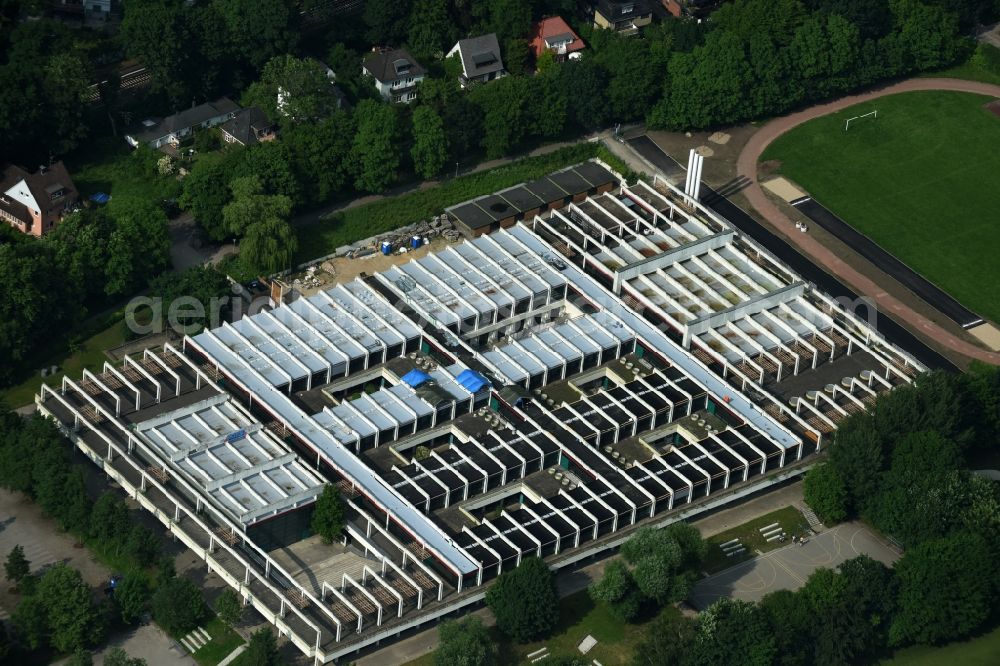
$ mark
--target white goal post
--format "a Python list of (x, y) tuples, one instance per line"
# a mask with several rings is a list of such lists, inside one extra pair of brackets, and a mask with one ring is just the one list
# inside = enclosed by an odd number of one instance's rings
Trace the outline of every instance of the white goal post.
[(845, 125), (845, 132), (848, 131), (850, 123), (853, 121), (860, 120), (868, 117), (872, 117), (873, 119), (877, 119), (877, 110), (864, 114), (847, 119)]

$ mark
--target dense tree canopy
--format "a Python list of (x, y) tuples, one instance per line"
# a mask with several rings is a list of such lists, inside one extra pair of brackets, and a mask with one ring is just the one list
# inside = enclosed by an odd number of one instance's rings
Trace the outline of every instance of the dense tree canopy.
[(553, 575), (544, 561), (536, 557), (523, 558), (518, 568), (502, 573), (486, 593), (486, 601), (495, 616), (498, 628), (517, 642), (523, 643), (547, 635), (557, 624), (559, 617), (558, 599)]
[(411, 152), (414, 169), (420, 177), (427, 179), (432, 178), (440, 173), (448, 159), (448, 148), (446, 132), (440, 116), (431, 106), (420, 106), (414, 111), (412, 123), (413, 131), (413, 145)]
[(315, 533), (320, 535), (325, 543), (332, 543), (340, 538), (344, 528), (345, 516), (345, 510), (344, 503), (339, 491), (335, 486), (327, 484), (316, 502), (311, 519), (311, 528)]
[(478, 617), (468, 616), (460, 620), (446, 621), (439, 626), (439, 644), (434, 654), (434, 666), (492, 666), (496, 661), (497, 648), (494, 642)]
[(197, 627), (200, 621), (205, 618), (207, 610), (200, 588), (187, 578), (177, 577), (161, 582), (152, 599), (153, 616), (159, 624), (171, 633), (185, 633)]
[(890, 637), (893, 644), (900, 645), (913, 642), (924, 643), (941, 643), (965, 637), (980, 627), (989, 615), (997, 594), (997, 563), (991, 556), (987, 542), (980, 535), (960, 533), (950, 536), (925, 542), (906, 554), (896, 567), (899, 584), (899, 612), (891, 627)]
[(395, 108), (372, 100), (364, 100), (358, 106), (355, 112), (357, 130), (350, 154), (350, 159), (354, 162), (356, 170), (355, 185), (359, 190), (373, 192), (382, 191), (394, 182), (400, 161), (396, 146), (400, 132), (398, 115)]

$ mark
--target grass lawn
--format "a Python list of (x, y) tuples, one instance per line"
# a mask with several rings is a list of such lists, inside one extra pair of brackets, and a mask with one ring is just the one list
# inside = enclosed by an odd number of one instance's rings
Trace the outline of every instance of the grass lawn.
[[(547, 647), (553, 656), (582, 656), (577, 647), (587, 635), (591, 635), (599, 642), (586, 656), (586, 660), (596, 660), (605, 666), (630, 664), (635, 646), (643, 638), (644, 624), (629, 625), (613, 617), (605, 604), (595, 604), (585, 589), (561, 600), (561, 621), (553, 636), (545, 640), (525, 645), (501, 644), (501, 663), (518, 664), (528, 663), (527, 655), (543, 647)], [(680, 612), (668, 605), (660, 613), (671, 614)]]
[[(560, 603), (560, 623), (553, 635), (544, 640), (524, 645), (512, 644), (492, 626), (490, 630), (498, 646), (498, 664), (505, 666), (529, 663), (527, 655), (544, 647), (548, 648), (552, 657), (562, 656), (583, 658), (577, 647), (588, 634), (598, 641), (583, 661), (596, 660), (605, 666), (630, 665), (636, 644), (642, 639), (646, 623), (629, 625), (613, 617), (605, 605), (593, 603), (587, 591), (583, 590), (563, 598)], [(409, 662), (405, 666), (433, 666), (435, 654), (431, 653)], [(675, 614), (679, 612), (672, 605), (660, 610), (661, 614)]]
[[(709, 574), (724, 570), (738, 563), (756, 556), (757, 551), (766, 552), (782, 545), (779, 541), (766, 542), (759, 529), (778, 522), (789, 537), (809, 529), (808, 523), (797, 508), (789, 506), (765, 515), (739, 526), (732, 528), (707, 539), (708, 551), (702, 569)], [(747, 550), (741, 556), (727, 557), (719, 545), (738, 537)]]
[(957, 642), (941, 647), (916, 646), (897, 651), (892, 658), (881, 662), (885, 666), (938, 666), (942, 664), (954, 664), (964, 666), (991, 666), (997, 663), (1000, 658), (1000, 626), (988, 633), (963, 642)]
[(104, 350), (121, 345), (125, 341), (123, 323), (119, 320), (80, 343), (77, 349), (73, 351), (65, 349), (49, 358), (45, 366), (58, 365), (60, 369), (56, 374), (42, 378), (38, 372), (19, 384), (0, 392), (0, 398), (9, 408), (14, 408), (32, 403), (35, 395), (43, 382), (57, 387), (67, 373), (74, 381), (79, 379), (84, 368), (95, 372), (101, 369), (105, 360)]
[(87, 142), (85, 146), (67, 159), (67, 167), (83, 200), (96, 192), (108, 193), (113, 197), (134, 197), (158, 202), (163, 199), (180, 196), (181, 183), (172, 177), (152, 177), (140, 166), (135, 158), (133, 149), (120, 137), (101, 136)]
[(455, 178), (429, 188), (397, 197), (391, 197), (339, 212), (322, 221), (297, 228), (299, 247), (293, 261), (295, 265), (332, 253), (339, 247), (443, 213), (446, 207), (540, 177), (564, 167), (598, 156), (620, 171), (627, 168), (600, 144), (588, 142), (565, 147), (543, 155), (520, 159), (500, 167)]
[[(972, 94), (948, 92), (912, 92), (887, 97), (805, 123), (772, 143), (761, 159), (778, 161), (780, 172), (806, 189), (809, 194), (968, 307), (987, 318), (1000, 322), (1000, 291), (995, 289), (997, 257), (1000, 253), (1000, 232), (996, 227), (1000, 190), (996, 185), (996, 176), (1000, 171), (1000, 118), (983, 108), (990, 98)], [(845, 119), (877, 109), (879, 117), (852, 124), (848, 133), (844, 131)]]
[(196, 662), (202, 666), (215, 666), (240, 645), (244, 643), (243, 638), (217, 617), (213, 617), (204, 627), (212, 639), (207, 644), (192, 654)]

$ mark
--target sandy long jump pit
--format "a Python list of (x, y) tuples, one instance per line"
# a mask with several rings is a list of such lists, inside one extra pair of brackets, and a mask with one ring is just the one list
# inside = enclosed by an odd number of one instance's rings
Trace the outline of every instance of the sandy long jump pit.
[(800, 190), (785, 178), (781, 177), (776, 177), (763, 183), (764, 187), (787, 202), (791, 202), (806, 196), (806, 194)]

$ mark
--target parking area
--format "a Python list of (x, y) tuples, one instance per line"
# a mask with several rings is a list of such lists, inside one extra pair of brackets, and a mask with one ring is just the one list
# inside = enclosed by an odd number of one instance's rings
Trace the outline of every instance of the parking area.
[[(104, 585), (109, 575), (107, 569), (93, 558), (87, 549), (77, 546), (73, 537), (59, 530), (54, 521), (44, 516), (38, 506), (20, 494), (0, 489), (0, 558), (5, 558), (15, 545), (21, 545), (34, 573), (38, 573), (58, 563), (64, 563), (81, 571), (85, 581), (94, 588)], [(8, 619), (21, 597), (12, 593), (10, 583), (3, 579), (0, 583), (0, 620)]]
[(802, 545), (792, 544), (740, 564), (699, 581), (694, 587), (689, 598), (692, 604), (701, 611), (722, 596), (756, 602), (770, 592), (781, 589), (799, 589), (814, 570), (822, 567), (835, 568), (845, 561), (863, 553), (890, 566), (900, 557), (861, 523), (853, 522), (840, 525), (813, 537)]

